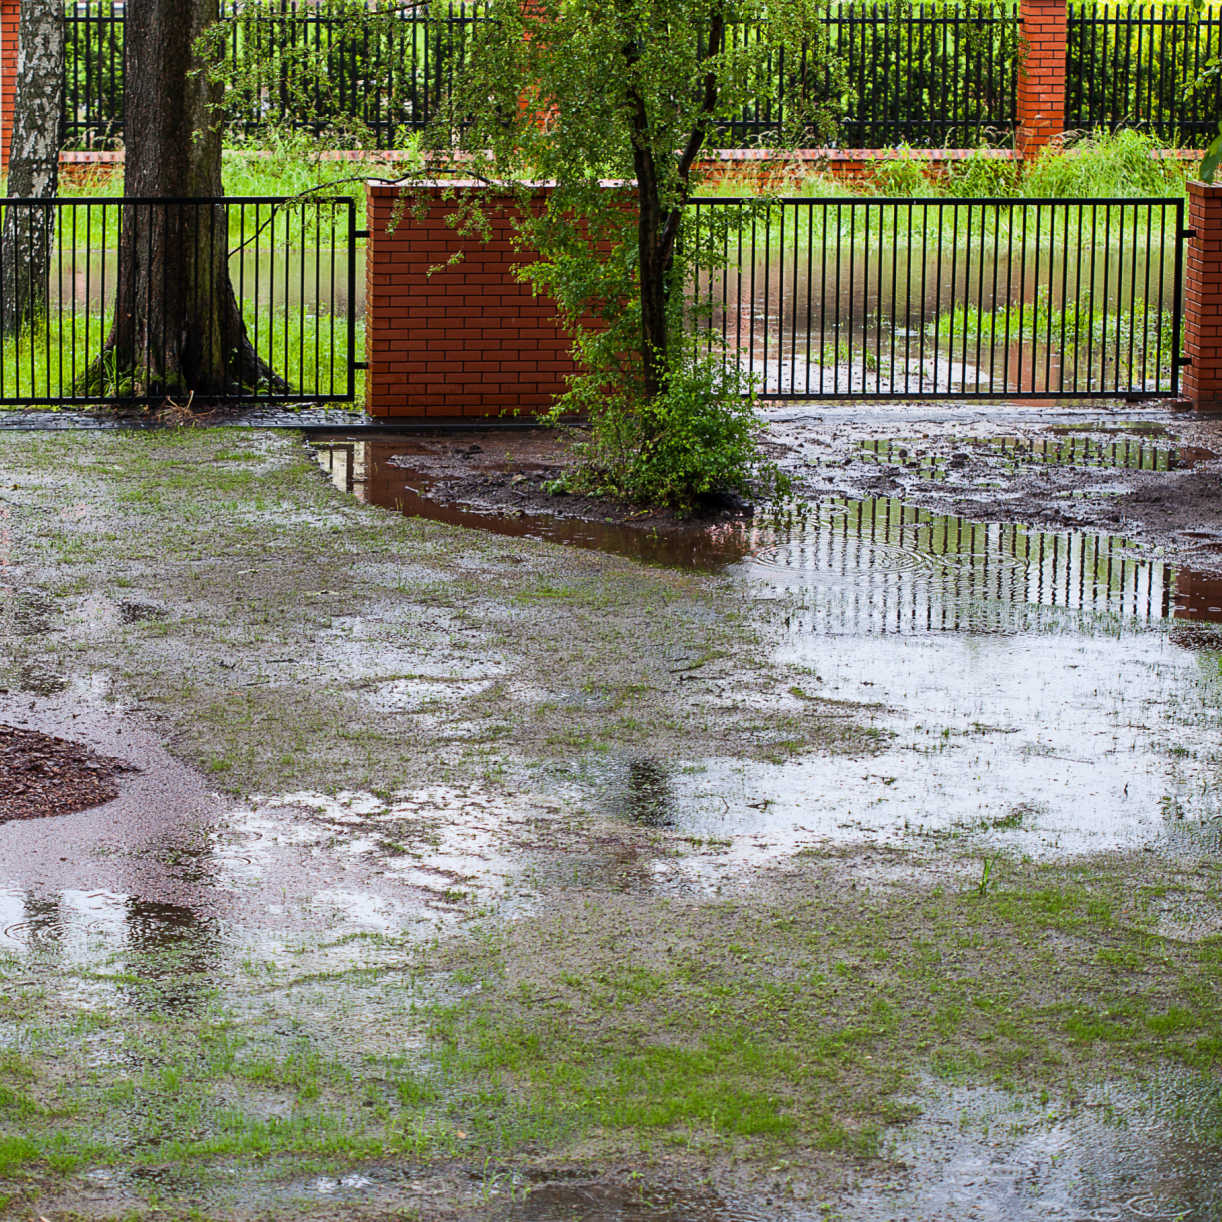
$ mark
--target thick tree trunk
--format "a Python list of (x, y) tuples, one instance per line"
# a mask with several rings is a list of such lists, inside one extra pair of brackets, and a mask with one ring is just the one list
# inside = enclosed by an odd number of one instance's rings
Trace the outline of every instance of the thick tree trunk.
[[(22, 0), (19, 13), (18, 59), (7, 193), (10, 197), (29, 199), (54, 199), (57, 189), (64, 74), (64, 25), (62, 0)], [(55, 209), (48, 207), (8, 207), (0, 237), (0, 332), (7, 335), (45, 315), (48, 309), (50, 256), (55, 230)]]
[(116, 307), (106, 355), (89, 374), (90, 390), (119, 387), (136, 395), (193, 394), (203, 399), (222, 398), (258, 385), (281, 393), (288, 388), (258, 357), (249, 342), (228, 273), (228, 226), (225, 205), (185, 202), (222, 196), (219, 89), (194, 51), (200, 35), (218, 19), (218, 0), (127, 0), (125, 28), (125, 196), (164, 202), (125, 205), (120, 243)]

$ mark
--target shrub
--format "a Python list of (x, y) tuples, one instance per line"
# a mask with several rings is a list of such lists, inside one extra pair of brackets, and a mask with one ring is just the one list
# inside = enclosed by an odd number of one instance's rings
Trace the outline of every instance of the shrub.
[(591, 438), (581, 446), (581, 463), (562, 482), (567, 490), (619, 497), (634, 503), (667, 506), (682, 515), (693, 513), (702, 498), (719, 493), (770, 496), (788, 491), (788, 480), (760, 455), (758, 444), (760, 425), (754, 411), (755, 401), (741, 371), (723, 368), (715, 358), (675, 360), (663, 393), (644, 402), (627, 392), (598, 389), (591, 379), (580, 379), (563, 401), (564, 410), (583, 409), (591, 424)]
[(916, 197), (933, 195), (942, 193), (928, 177), (925, 163), (913, 157), (911, 148), (905, 145), (893, 150), (893, 155), (878, 164), (874, 176), (876, 194), (888, 197)]
[(979, 148), (973, 150), (965, 159), (949, 163), (946, 179), (946, 190), (949, 195), (962, 198), (985, 197), (1010, 197), (1016, 193), (1020, 173), (1018, 164), (1012, 160), (990, 156), (988, 150)]
[(1029, 197), (1045, 196), (1083, 198), (1096, 197), (1157, 197), (1184, 193), (1187, 175), (1183, 165), (1178, 159), (1155, 156), (1162, 146), (1153, 137), (1133, 130), (1123, 130), (1113, 134), (1099, 132), (1079, 139), (1066, 149), (1048, 148), (1031, 164), (1023, 178), (1022, 193)]

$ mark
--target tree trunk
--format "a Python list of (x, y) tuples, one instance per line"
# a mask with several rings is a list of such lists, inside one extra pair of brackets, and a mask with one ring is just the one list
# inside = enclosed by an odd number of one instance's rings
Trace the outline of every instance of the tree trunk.
[(221, 174), (220, 88), (196, 56), (196, 41), (218, 18), (218, 0), (127, 0), (125, 28), (125, 196), (159, 202), (124, 205), (115, 312), (105, 357), (89, 372), (89, 390), (148, 396), (191, 393), (202, 399), (221, 398), (259, 386), (283, 394), (289, 387), (258, 358), (249, 341), (228, 273), (228, 225), (225, 205), (184, 202), (194, 199), (219, 199), (223, 193)]
[[(7, 191), (9, 197), (28, 199), (54, 199), (57, 190), (64, 75), (64, 28), (62, 0), (21, 0), (19, 15), (19, 46)], [(0, 240), (0, 332), (8, 336), (48, 312), (50, 291), (49, 275), (51, 249), (55, 232), (55, 208), (47, 207), (7, 208)]]

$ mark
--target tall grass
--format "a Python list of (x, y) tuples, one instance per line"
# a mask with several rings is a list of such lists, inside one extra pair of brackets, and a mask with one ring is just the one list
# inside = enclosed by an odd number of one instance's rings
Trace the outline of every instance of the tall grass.
[(1164, 154), (1163, 146), (1153, 137), (1130, 129), (1111, 134), (1101, 132), (1079, 138), (1063, 147), (1050, 146), (1028, 164), (997, 157), (990, 150), (976, 149), (963, 159), (950, 162), (943, 177), (930, 177), (927, 161), (905, 145), (895, 149), (878, 165), (873, 186), (850, 189), (825, 174), (811, 174), (793, 194), (832, 198), (848, 194), (860, 196), (971, 198), (979, 197), (1030, 198), (1053, 197), (1079, 199), (1110, 198), (1186, 197), (1187, 182), (1195, 172), (1195, 162)]

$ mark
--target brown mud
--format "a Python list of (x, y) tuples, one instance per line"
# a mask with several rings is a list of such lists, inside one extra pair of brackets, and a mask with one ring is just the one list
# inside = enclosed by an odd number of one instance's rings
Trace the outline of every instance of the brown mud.
[(110, 801), (119, 795), (117, 778), (130, 769), (123, 761), (97, 755), (81, 745), (55, 736), (0, 723), (0, 821), (42, 818), (84, 810)]
[[(764, 450), (794, 481), (794, 495), (804, 500), (889, 497), (943, 514), (985, 522), (1017, 522), (1059, 530), (1090, 530), (1121, 534), (1139, 550), (1208, 574), (1222, 574), (1222, 422), (1163, 410), (1128, 412), (1054, 408), (1017, 414), (1004, 408), (964, 414), (959, 424), (938, 412), (902, 406), (843, 416), (798, 408), (767, 413)], [(768, 508), (731, 497), (712, 501), (690, 519), (596, 497), (551, 493), (547, 488), (575, 459), (585, 433), (580, 428), (492, 430), (420, 436), (314, 437), (315, 452), (336, 483), (362, 500), (406, 513), (513, 535), (543, 537), (683, 566), (715, 569), (739, 559), (749, 550), (736, 529)]]

